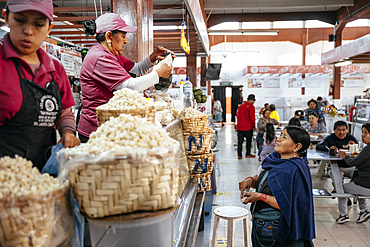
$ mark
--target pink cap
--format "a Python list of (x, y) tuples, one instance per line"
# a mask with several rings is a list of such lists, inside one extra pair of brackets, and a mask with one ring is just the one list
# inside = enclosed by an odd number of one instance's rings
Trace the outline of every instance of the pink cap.
[(50, 20), (53, 22), (53, 5), (52, 0), (8, 0), (7, 2), (7, 6), (11, 12), (15, 13), (19, 12), (28, 11), (32, 10), (37, 11), (43, 14)]
[(117, 14), (113, 13), (107, 13), (102, 15), (95, 20), (96, 26), (96, 32), (97, 34), (104, 33), (109, 31), (118, 30), (125, 32), (135, 32), (137, 29), (137, 27), (127, 25), (124, 20), (121, 19)]

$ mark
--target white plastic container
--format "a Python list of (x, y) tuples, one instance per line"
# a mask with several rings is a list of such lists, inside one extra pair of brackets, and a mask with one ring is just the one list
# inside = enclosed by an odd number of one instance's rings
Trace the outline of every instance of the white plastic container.
[(140, 247), (144, 246), (159, 247), (173, 247), (173, 221), (174, 211), (172, 211), (158, 216), (128, 221), (119, 221), (95, 220), (87, 218), (89, 223), (91, 240), (92, 247)]

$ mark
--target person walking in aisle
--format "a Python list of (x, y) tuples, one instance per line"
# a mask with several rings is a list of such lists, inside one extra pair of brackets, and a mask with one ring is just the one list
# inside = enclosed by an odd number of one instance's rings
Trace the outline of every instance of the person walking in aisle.
[(253, 134), (253, 130), (255, 127), (255, 109), (254, 104), (256, 100), (254, 94), (249, 94), (246, 102), (239, 106), (236, 116), (237, 116), (237, 126), (236, 126), (238, 134), (238, 146), (237, 150), (238, 154), (238, 159), (242, 159), (242, 145), (245, 137), (247, 140), (246, 149), (246, 153), (245, 158), (252, 158), (256, 156), (251, 154), (251, 146)]

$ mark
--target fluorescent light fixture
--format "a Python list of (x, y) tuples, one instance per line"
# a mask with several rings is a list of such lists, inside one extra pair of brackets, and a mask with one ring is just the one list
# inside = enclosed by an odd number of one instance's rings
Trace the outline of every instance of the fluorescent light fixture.
[(219, 31), (213, 30), (208, 32), (208, 35), (278, 35), (279, 31), (277, 30), (262, 30), (258, 31), (254, 30), (247, 30), (241, 29), (239, 30), (229, 30), (231, 31), (225, 30)]
[(1, 29), (7, 32), (10, 32), (10, 28), (7, 26), (2, 26), (0, 29)]
[(68, 25), (74, 25), (74, 24), (68, 21), (64, 21), (62, 22)]
[(345, 60), (347, 61), (342, 61), (334, 64), (336, 68), (337, 67), (346, 66), (352, 64), (352, 60)]
[(86, 31), (82, 28), (77, 28), (81, 31)]
[(186, 29), (186, 26), (178, 26), (174, 25), (170, 25), (168, 26), (153, 26), (153, 30), (176, 30), (184, 28)]
[(58, 16), (53, 14), (53, 16), (54, 18), (58, 18)]

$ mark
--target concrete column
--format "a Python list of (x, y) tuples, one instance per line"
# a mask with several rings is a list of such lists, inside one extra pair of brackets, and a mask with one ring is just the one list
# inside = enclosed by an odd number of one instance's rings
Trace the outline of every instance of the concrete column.
[(153, 0), (111, 0), (112, 12), (117, 14), (129, 25), (135, 26), (139, 29), (134, 33), (128, 33), (127, 37), (129, 42), (124, 46), (123, 55), (132, 60), (136, 62), (140, 61), (150, 55), (153, 51)]
[[(333, 66), (334, 67), (333, 72), (333, 99), (340, 99), (340, 93), (341, 75), (341, 67), (337, 67)], [(335, 47), (341, 46), (342, 42), (342, 37), (341, 32), (335, 35)]]
[[(187, 66), (186, 70), (187, 72), (187, 76), (188, 76), (190, 81), (192, 82), (193, 86), (197, 86), (197, 44), (196, 37), (195, 33), (189, 36), (190, 42), (189, 41), (190, 47), (190, 54), (188, 55), (186, 55), (187, 61)], [(193, 25), (193, 24), (189, 17), (189, 25)]]

